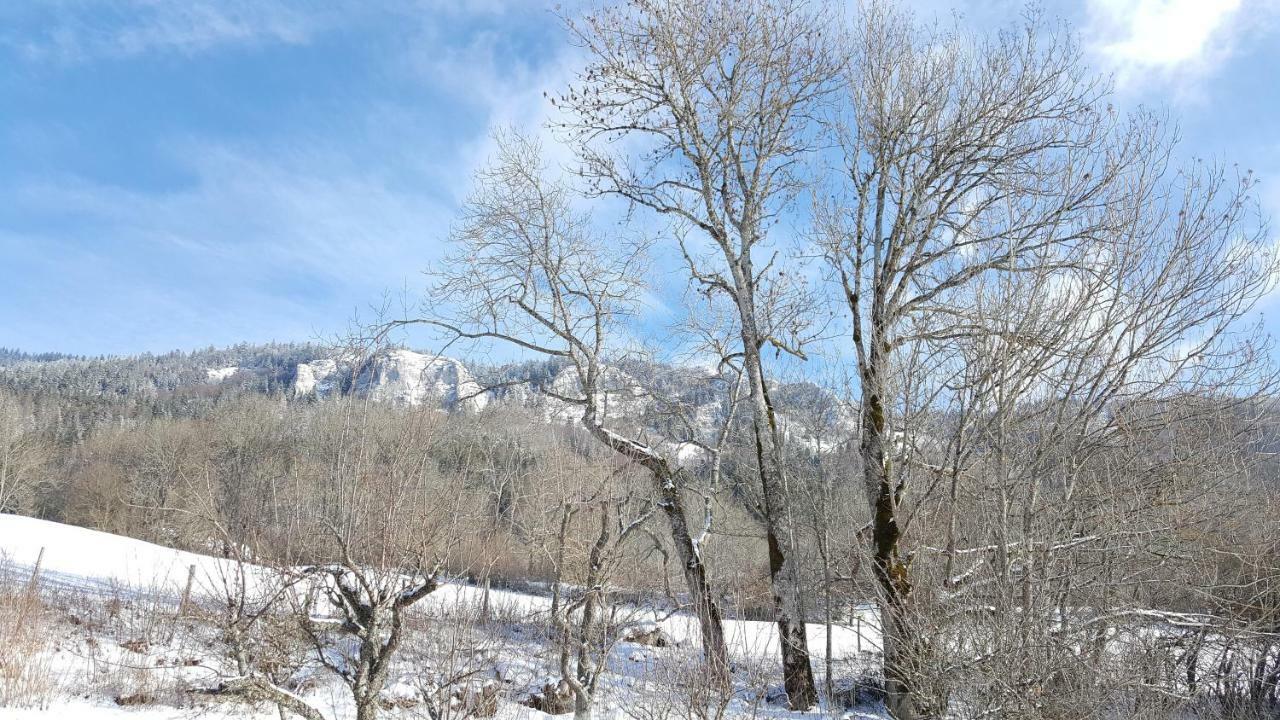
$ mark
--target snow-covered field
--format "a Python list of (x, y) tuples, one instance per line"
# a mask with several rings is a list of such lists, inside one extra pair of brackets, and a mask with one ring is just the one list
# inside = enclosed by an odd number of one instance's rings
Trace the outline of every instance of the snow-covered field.
[[(158, 720), (172, 718), (279, 717), (273, 706), (252, 707), (204, 693), (232, 673), (216, 619), (222, 590), (238, 568), (232, 561), (168, 548), (120, 536), (13, 515), (0, 515), (0, 551), (5, 607), (0, 653), (0, 719), (46, 717)], [(477, 587), (448, 582), (417, 606), (415, 632), (408, 637), (387, 689), (384, 717), (428, 717), (413, 699), (439, 690), (440, 680), (459, 668), (473, 668), (461, 682), (501, 682), (503, 690), (496, 715), (503, 718), (546, 717), (520, 702), (557, 676), (558, 653), (545, 632), (548, 597), (497, 590), (490, 593), (491, 620), (473, 622), (484, 595)], [(627, 608), (629, 622), (657, 622), (675, 644), (664, 648), (619, 641), (611, 654), (595, 717), (645, 719), (688, 715), (688, 708), (678, 709), (681, 678), (698, 671), (697, 623), (689, 616), (657, 617), (652, 610)], [(778, 688), (776, 627), (770, 622), (733, 620), (725, 624), (735, 669), (735, 691), (724, 716), (791, 715), (772, 699)], [(856, 677), (873, 663), (878, 640), (869, 615), (833, 632), (833, 654), (841, 681)], [(297, 693), (334, 720), (353, 716), (346, 688), (326, 671), (304, 660)], [(881, 717), (874, 705), (830, 709), (849, 717)], [(824, 628), (810, 627), (811, 649), (816, 659), (825, 655)], [(18, 619), (19, 600), (39, 596), (36, 614)], [(189, 585), (195, 611), (177, 612)], [(36, 585), (30, 585), (38, 561)]]

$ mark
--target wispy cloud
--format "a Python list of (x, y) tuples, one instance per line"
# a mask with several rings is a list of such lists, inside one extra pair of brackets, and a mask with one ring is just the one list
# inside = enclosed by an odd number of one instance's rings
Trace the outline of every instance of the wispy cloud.
[[(47, 178), (19, 189), (13, 196), (32, 230), (0, 230), (0, 245), (26, 272), (59, 280), (57, 307), (39, 307), (39, 323), (13, 317), (17, 332), (40, 333), (55, 325), (79, 350), (120, 349), (103, 343), (154, 349), (195, 342), (231, 342), (237, 339), (307, 338), (334, 331), (356, 310), (375, 304), (386, 290), (421, 290), (421, 271), (437, 255), (453, 209), (420, 191), (400, 188), (377, 173), (352, 170), (345, 159), (320, 150), (269, 154), (257, 148), (189, 144), (175, 150), (196, 179), (188, 188), (160, 193), (139, 191), (73, 177)], [(91, 305), (76, 306), (74, 297), (100, 299)]]
[[(554, 140), (547, 123), (557, 115), (550, 98), (569, 84), (585, 60), (577, 49), (564, 42), (533, 50), (513, 44), (511, 37), (499, 28), (491, 27), (474, 31), (465, 43), (451, 45), (439, 42), (440, 25), (433, 23), (423, 31), (424, 42), (404, 60), (415, 75), (476, 108), (483, 115), (484, 123), (461, 148), (462, 166), (450, 169), (460, 172), (454, 179), (455, 198), (462, 199), (470, 182), (457, 183), (457, 179), (469, 179), (474, 171), (493, 156), (492, 132), (501, 128), (515, 128), (542, 141), (545, 159), (553, 166), (568, 164), (571, 159), (567, 148)], [(549, 37), (562, 39), (555, 28), (556, 18), (545, 9), (524, 13), (529, 23), (540, 23)]]
[(88, 0), (63, 0), (50, 3), (13, 3), (0, 10), (0, 18), (7, 30), (0, 32), (0, 45), (7, 46), (29, 61), (76, 63), (105, 58), (125, 58), (155, 51), (193, 55), (221, 46), (266, 43), (303, 44), (316, 33), (339, 19), (339, 2), (320, 12), (312, 5), (286, 0), (125, 0), (109, 5)]
[[(210, 125), (179, 135), (159, 134), (139, 143), (147, 167), (165, 167), (162, 181), (141, 178), (127, 167), (105, 174), (86, 163), (0, 174), (11, 203), (0, 213), (0, 251), (14, 262), (0, 269), (0, 285), (25, 284), (17, 297), (54, 297), (34, 312), (0, 308), (9, 344), (93, 351), (139, 349), (276, 337), (306, 338), (339, 330), (354, 311), (379, 303), (385, 292), (418, 294), (425, 280), (419, 273), (442, 254), (458, 200), (467, 190), (471, 171), (488, 153), (488, 127), (503, 125), (538, 128), (549, 106), (541, 91), (554, 89), (565, 75), (563, 46), (546, 37), (554, 17), (543, 8), (499, 3), (476, 5), (446, 0), (370, 0), (343, 18), (349, 32), (334, 41), (338, 46), (376, 36), (384, 43), (368, 53), (370, 91), (352, 98), (342, 83), (323, 83), (324, 64), (288, 55), (281, 61), (315, 79), (327, 118), (310, 115), (258, 135)], [(270, 43), (306, 44), (335, 25), (333, 14), (344, 0), (319, 5), (298, 0), (129, 0), (109, 9), (87, 0), (63, 0), (32, 12), (0, 4), (0, 46), (20, 47), (28, 61), (73, 64), (171, 53), (182, 66), (201, 67), (210, 51)], [(87, 305), (72, 300), (76, 295), (100, 299)]]
[(347, 284), (374, 284), (402, 280), (409, 257), (420, 256), (452, 212), (426, 194), (398, 188), (374, 171), (353, 170), (342, 156), (321, 150), (266, 153), (260, 149), (186, 143), (172, 150), (196, 179), (188, 188), (167, 192), (141, 192), (75, 178), (53, 179), (27, 185), (17, 196), (26, 211), (79, 219), (102, 231), (131, 241), (132, 245), (183, 249), (198, 261), (231, 264), (247, 275), (260, 275), (274, 270), (300, 273), (317, 280)]

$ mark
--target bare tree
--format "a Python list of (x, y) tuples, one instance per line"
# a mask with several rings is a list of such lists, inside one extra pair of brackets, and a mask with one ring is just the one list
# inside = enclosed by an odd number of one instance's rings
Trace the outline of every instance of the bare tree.
[(34, 491), (42, 480), (41, 470), (46, 460), (46, 451), (35, 430), (30, 424), (18, 397), (5, 390), (0, 390), (0, 512), (28, 511)]
[[(428, 509), (441, 506), (430, 450), (436, 437), (434, 414), (424, 408), (374, 414), (368, 401), (339, 403), (316, 439), (329, 450), (318, 470), (319, 496), (310, 531), (322, 554), (318, 562), (296, 572), (317, 580), (311, 585), (330, 611), (322, 616), (309, 598), (295, 610), (322, 663), (343, 680), (351, 691), (358, 720), (371, 720), (376, 716), (381, 692), (391, 676), (392, 665), (406, 634), (406, 616), (412, 606), (438, 589), (441, 570), (448, 548), (459, 536), (456, 519), (433, 515)], [(353, 638), (354, 647), (334, 641)]]
[[(1033, 585), (1056, 571), (1045, 565), (1057, 553), (1117, 537), (1117, 525), (1095, 534), (1070, 506), (1105, 509), (1114, 521), (1138, 484), (1103, 480), (1093, 460), (1137, 424), (1160, 428), (1179, 412), (1170, 399), (1182, 393), (1250, 396), (1266, 384), (1258, 345), (1239, 323), (1268, 286), (1275, 264), (1249, 214), (1251, 179), (1200, 165), (1176, 172), (1169, 169), (1170, 137), (1151, 115), (1120, 116), (1109, 106), (1107, 84), (1088, 75), (1068, 34), (1031, 22), (990, 39), (925, 27), (885, 3), (868, 3), (847, 38), (846, 103), (833, 126), (844, 156), (844, 192), (823, 214), (824, 251), (848, 310), (849, 338), (859, 380), (861, 469), (872, 516), (870, 550), (882, 616), (887, 704), (895, 718), (934, 717), (945, 710), (946, 693), (925, 685), (938, 650), (922, 593), (952, 594), (991, 564), (1024, 623), (1032, 618)], [(990, 516), (998, 536), (988, 550), (957, 547), (956, 511), (964, 493), (985, 484), (999, 501)], [(945, 534), (945, 574), (930, 580), (906, 534), (937, 502), (953, 507)], [(941, 408), (949, 408), (948, 423), (935, 422)], [(1046, 525), (1050, 508), (1060, 516)]]
[(354, 652), (335, 652), (328, 618), (318, 618), (312, 614), (309, 601), (300, 606), (298, 613), (321, 661), (347, 684), (355, 702), (357, 720), (372, 720), (377, 715), (381, 693), (389, 679), (393, 663), (405, 636), (405, 619), (409, 608), (438, 588), (439, 563), (424, 567), (421, 563), (394, 573), (370, 567), (356, 561), (344, 546), (343, 560), (332, 566), (314, 569), (309, 572), (322, 576), (319, 586), (335, 613), (340, 636), (347, 635), (358, 641)]
[[(680, 242), (693, 283), (703, 291), (733, 305), (742, 369), (745, 375), (769, 553), (770, 573), (789, 704), (794, 709), (807, 709), (817, 701), (808, 650), (794, 526), (781, 447), (783, 441), (771, 396), (764, 354), (768, 348), (804, 358), (802, 344), (810, 328), (812, 305), (803, 283), (769, 257), (769, 232), (793, 199), (812, 179), (802, 169), (816, 145), (811, 121), (829, 93), (839, 67), (822, 34), (827, 19), (799, 0), (643, 0), (597, 10), (568, 25), (573, 36), (591, 55), (579, 83), (556, 100), (567, 116), (562, 126), (581, 159), (581, 172), (595, 193), (616, 195), (668, 218), (697, 234)], [(617, 155), (618, 139), (636, 150), (630, 157)]]
[[(572, 381), (567, 389), (546, 391), (558, 402), (581, 409), (580, 422), (595, 440), (649, 473), (657, 503), (667, 522), (702, 634), (704, 652), (712, 673), (727, 681), (728, 663), (720, 610), (708, 582), (699, 542), (690, 529), (685, 502), (687, 472), (658, 448), (617, 428), (608, 405), (637, 391), (634, 382), (608, 363), (623, 358), (619, 345), (619, 321), (634, 309), (641, 295), (647, 242), (595, 235), (589, 217), (573, 211), (568, 187), (546, 179), (538, 145), (515, 134), (498, 134), (497, 160), (481, 171), (454, 237), (460, 251), (444, 265), (429, 304), (434, 315), (418, 320), (442, 328), (456, 338), (498, 340), (567, 363)], [(440, 319), (438, 307), (457, 309), (451, 317)]]
[(563, 605), (552, 617), (552, 622), (559, 635), (561, 645), (559, 661), (561, 681), (571, 692), (575, 720), (590, 720), (600, 680), (606, 670), (609, 653), (621, 635), (610, 609), (609, 586), (630, 537), (640, 531), (654, 512), (654, 507), (646, 502), (636, 511), (633, 498), (626, 494), (611, 493), (612, 488), (602, 488), (606, 496), (589, 498), (575, 503), (598, 513), (598, 530), (588, 552), (583, 580), (584, 590), (576, 599)]
[[(304, 463), (293, 471), (299, 487), (291, 494), (295, 515), (288, 523), (289, 537), (277, 543), (264, 542), (260, 533), (240, 527), (252, 513), (248, 526), (268, 525), (272, 508), (246, 509), (249, 502), (228, 502), (227, 495), (256, 492), (255, 484), (219, 486), (208, 472), (191, 490), (190, 509), (209, 525), (239, 569), (220, 581), (225, 606), (220, 616), (237, 674), (224, 680), (217, 692), (254, 701), (267, 701), (308, 719), (324, 716), (289, 687), (290, 677), (279, 673), (280, 652), (262, 652), (280, 638), (263, 634), (285, 620), (310, 651), (310, 660), (334, 674), (349, 689), (358, 720), (373, 720), (378, 714), (383, 689), (394, 676), (395, 663), (408, 631), (406, 620), (412, 607), (437, 589), (447, 549), (459, 534), (451, 519), (430, 512), (441, 506), (431, 453), (436, 420), (430, 411), (392, 408), (342, 399), (320, 406), (311, 417), (304, 440)], [(250, 477), (273, 463), (272, 453), (266, 452), (253, 459), (243, 458), (240, 467)]]

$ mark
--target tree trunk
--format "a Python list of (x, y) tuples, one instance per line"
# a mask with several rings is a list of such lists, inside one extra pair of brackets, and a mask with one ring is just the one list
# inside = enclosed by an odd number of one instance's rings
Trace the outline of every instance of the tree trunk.
[(561, 662), (562, 675), (569, 685), (574, 696), (574, 720), (590, 720), (598, 678), (603, 664), (608, 661), (603, 657), (597, 658), (602, 666), (597, 666), (597, 659), (593, 654), (602, 652), (604, 643), (603, 628), (599, 626), (603, 618), (603, 586), (605, 579), (603, 575), (604, 553), (610, 538), (610, 514), (607, 504), (602, 504), (600, 532), (589, 554), (586, 581), (587, 593), (582, 606), (576, 657), (576, 668), (569, 674), (567, 647), (562, 651)]
[(726, 641), (724, 636), (722, 614), (707, 579), (706, 568), (700, 553), (689, 531), (681, 491), (680, 470), (671, 466), (665, 459), (647, 450), (632, 446), (612, 435), (598, 422), (595, 408), (590, 407), (582, 418), (583, 425), (601, 442), (649, 470), (659, 500), (658, 505), (666, 516), (673, 543), (680, 559), (686, 583), (700, 627), (704, 655), (713, 678), (720, 683), (729, 683), (729, 672)]
[(908, 566), (901, 561), (899, 549), (898, 500), (885, 447), (887, 431), (886, 411), (878, 380), (879, 371), (886, 359), (885, 354), (872, 350), (871, 372), (863, 374), (863, 404), (860, 452), (872, 512), (873, 574), (877, 581), (882, 642), (886, 705), (894, 720), (915, 720), (923, 716), (914, 693), (913, 665), (919, 661), (920, 638), (915, 637), (908, 615), (908, 605), (911, 589)]
[(829, 541), (828, 530), (824, 518), (820, 541), (824, 590), (823, 595), (824, 643), (824, 693), (829, 704), (833, 704), (834, 696), (833, 657), (833, 582), (829, 552)]
[(818, 700), (807, 640), (807, 635), (785, 475), (781, 454), (781, 439), (766, 382), (760, 350), (763, 345), (756, 323), (754, 303), (754, 271), (746, 258), (733, 268), (743, 345), (743, 369), (747, 376), (751, 403), (753, 432), (761, 486), (768, 547), (771, 588), (779, 637), (785, 687), (790, 710), (806, 710), (816, 705)]
[(725, 687), (729, 681), (729, 671), (727, 649), (723, 628), (722, 614), (708, 581), (705, 565), (689, 531), (683, 501), (677, 485), (671, 480), (664, 480), (655, 475), (661, 500), (659, 504), (667, 518), (674, 546), (681, 562), (685, 581), (701, 631), (703, 654), (713, 681)]
[(915, 720), (925, 717), (918, 706), (911, 670), (914, 659), (912, 650), (917, 642), (904, 616), (902, 599), (888, 598), (881, 603), (882, 645), (886, 693), (885, 704), (894, 720)]
[(566, 540), (573, 512), (567, 504), (561, 504), (561, 519), (557, 542), (554, 572), (552, 586), (552, 594), (550, 612), (549, 616), (553, 621), (559, 615), (562, 592), (562, 580), (564, 573), (564, 559)]
[(291, 693), (276, 687), (265, 679), (256, 677), (238, 678), (221, 686), (216, 692), (223, 694), (235, 695), (253, 702), (273, 702), (281, 713), (287, 711), (307, 720), (326, 720), (325, 716), (317, 710), (311, 707)]
[(785, 687), (790, 710), (807, 710), (818, 702), (808, 647), (804, 614), (801, 604), (798, 570), (790, 525), (788, 499), (777, 446), (776, 423), (759, 363), (759, 353), (753, 348), (746, 354), (755, 360), (747, 360), (749, 381), (753, 404), (757, 459), (759, 463), (769, 557), (770, 582), (780, 643)]
[(377, 714), (377, 702), (366, 702), (356, 706), (356, 720), (376, 720)]

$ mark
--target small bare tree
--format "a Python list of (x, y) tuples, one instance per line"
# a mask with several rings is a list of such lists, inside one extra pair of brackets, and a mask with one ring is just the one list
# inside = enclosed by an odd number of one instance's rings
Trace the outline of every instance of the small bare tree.
[[(191, 508), (213, 529), (237, 567), (220, 580), (224, 606), (219, 615), (237, 673), (226, 679), (216, 691), (255, 702), (271, 702), (286, 711), (314, 720), (325, 716), (290, 686), (293, 665), (281, 664), (280, 637), (267, 635), (273, 626), (283, 635), (282, 621), (310, 653), (309, 662), (335, 674), (349, 689), (358, 720), (373, 720), (379, 712), (382, 692), (394, 675), (396, 660), (408, 632), (407, 616), (413, 606), (436, 590), (447, 549), (459, 535), (450, 518), (436, 516), (430, 510), (441, 506), (431, 453), (435, 419), (430, 411), (378, 406), (369, 402), (338, 399), (317, 407), (302, 438), (304, 461), (294, 470), (289, 538), (276, 544), (262, 542), (258, 532), (250, 533), (251, 546), (234, 523), (244, 521), (247, 502), (227, 502), (226, 493), (238, 492), (213, 482), (209, 473), (192, 491)], [(270, 464), (270, 457), (244, 461), (244, 470), (258, 463)], [(249, 524), (269, 523), (268, 508)], [(243, 492), (255, 491), (248, 482)]]
[(576, 598), (560, 607), (551, 618), (560, 642), (559, 668), (562, 682), (572, 694), (575, 720), (590, 720), (601, 678), (606, 670), (609, 654), (621, 635), (609, 601), (610, 582), (622, 560), (628, 539), (641, 530), (654, 512), (653, 504), (645, 503), (637, 507), (630, 494), (619, 494), (606, 485), (596, 493), (604, 496), (584, 499), (573, 504), (598, 514), (598, 529), (587, 555), (582, 591)]
[[(412, 606), (436, 590), (447, 549), (460, 535), (454, 519), (434, 516), (429, 510), (442, 505), (430, 453), (435, 437), (435, 415), (426, 409), (383, 410), (376, 414), (368, 401), (338, 403), (327, 427), (316, 439), (329, 446), (327, 461), (318, 468), (319, 496), (311, 529), (321, 555), (319, 561), (296, 572), (314, 580), (312, 593), (294, 609), (321, 662), (344, 681), (352, 693), (358, 720), (371, 720), (378, 714), (380, 694), (391, 677), (393, 663), (406, 634), (406, 615)], [(322, 616), (313, 602), (322, 598), (329, 611)]]

